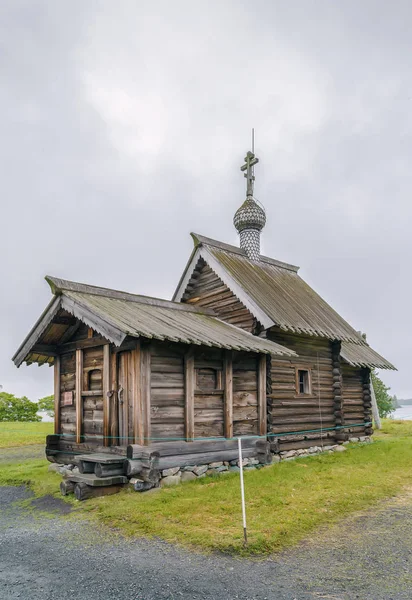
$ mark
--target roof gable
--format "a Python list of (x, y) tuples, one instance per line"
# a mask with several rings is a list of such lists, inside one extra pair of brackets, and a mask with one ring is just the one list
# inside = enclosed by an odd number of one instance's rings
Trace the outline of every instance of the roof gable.
[(298, 267), (262, 256), (259, 261), (253, 261), (248, 258), (243, 250), (196, 234), (192, 234), (196, 246), (173, 298), (176, 301), (180, 301), (199, 257), (203, 258), (228, 287), (250, 311), (266, 330), (275, 324), (286, 331), (360, 343), (359, 334), (310, 287), (298, 274)]
[(63, 310), (72, 315), (93, 329), (108, 341), (120, 346), (127, 336), (138, 337), (214, 347), (260, 353), (289, 356), (296, 356), (295, 352), (266, 339), (257, 337), (217, 318), (211, 311), (168, 301), (140, 296), (103, 288), (47, 277), (56, 295), (13, 357), (14, 362), (18, 366), (34, 351), (43, 334), (52, 323), (59, 310)]

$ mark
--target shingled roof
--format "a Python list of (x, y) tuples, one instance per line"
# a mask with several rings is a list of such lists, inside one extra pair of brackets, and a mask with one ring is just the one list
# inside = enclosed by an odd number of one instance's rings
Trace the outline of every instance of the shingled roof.
[(345, 361), (352, 366), (394, 370), (397, 370), (392, 364), (380, 355), (367, 344), (364, 342), (360, 344), (356, 344), (348, 342), (342, 342), (341, 349), (341, 355), (344, 360)]
[(263, 256), (257, 261), (248, 258), (244, 250), (197, 234), (191, 234), (195, 244), (194, 249), (172, 300), (181, 301), (199, 259), (203, 259), (223, 282), (250, 311), (265, 329), (278, 325), (282, 330), (300, 334), (312, 335), (345, 342), (345, 358), (349, 363), (364, 366), (386, 368), (395, 368), (391, 364), (373, 350), (362, 339), (359, 333), (352, 327), (298, 275), (299, 267)]
[(207, 310), (172, 302), (64, 280), (46, 276), (54, 295), (53, 299), (13, 357), (14, 362), (18, 367), (23, 361), (52, 363), (52, 359), (43, 360), (39, 343), (53, 325), (53, 320), (62, 310), (80, 320), (118, 347), (128, 336), (149, 338), (229, 349), (286, 356), (297, 356), (293, 351), (273, 342), (250, 334), (213, 316), (213, 311)]

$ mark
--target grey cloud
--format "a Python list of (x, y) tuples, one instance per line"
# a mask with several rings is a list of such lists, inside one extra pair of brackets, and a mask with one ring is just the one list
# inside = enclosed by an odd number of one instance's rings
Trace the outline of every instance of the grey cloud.
[(231, 218), (244, 196), (244, 182), (239, 170), (254, 125), (260, 163), (256, 171), (256, 194), (268, 211), (268, 224), (264, 231), (264, 249), (267, 254), (302, 266), (301, 274), (355, 327), (367, 332), (370, 342), (400, 369), (383, 377), (400, 396), (412, 395), (408, 372), (411, 341), (408, 334), (411, 195), (412, 93), (409, 25), (412, 11), (408, 2), (327, 2), (210, 1), (201, 5), (190, 1), (139, 3), (132, 1), (56, 2), (4, 0), (0, 8), (0, 124), (1, 216), (0, 381), (6, 389), (36, 397), (51, 392), (51, 370), (34, 366), (16, 371), (9, 358), (50, 298), (42, 277), (49, 272), (58, 276), (170, 298), (191, 249), (191, 229), (228, 242), (237, 242)]

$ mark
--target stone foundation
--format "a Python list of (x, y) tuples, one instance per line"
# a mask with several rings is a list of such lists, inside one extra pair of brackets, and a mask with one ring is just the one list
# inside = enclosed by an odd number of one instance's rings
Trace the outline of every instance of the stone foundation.
[[(137, 476), (130, 479), (129, 483), (135, 491), (143, 492), (164, 487), (172, 486), (189, 481), (193, 481), (207, 476), (211, 477), (225, 475), (232, 473), (236, 473), (240, 471), (239, 459), (234, 460), (215, 462), (207, 464), (181, 467), (173, 467), (162, 470), (159, 474), (159, 480), (156, 484), (145, 481)], [(368, 436), (361, 436), (359, 437), (352, 437), (347, 441), (341, 444), (318, 446), (314, 446), (307, 449), (301, 449), (284, 451), (274, 454), (270, 454), (266, 463), (261, 463), (258, 458), (243, 458), (243, 467), (244, 471), (248, 471), (263, 468), (280, 462), (293, 460), (303, 457), (324, 453), (342, 452), (346, 451), (346, 445), (350, 443), (370, 443), (374, 440)], [(62, 465), (54, 463), (49, 466), (49, 471), (55, 471), (61, 474), (65, 479), (71, 474), (78, 474), (78, 467), (73, 464), (67, 465)]]

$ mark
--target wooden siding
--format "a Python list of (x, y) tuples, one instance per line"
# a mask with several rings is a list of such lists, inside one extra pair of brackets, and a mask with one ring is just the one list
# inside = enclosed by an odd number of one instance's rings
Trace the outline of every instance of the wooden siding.
[[(271, 386), (271, 393), (268, 400), (268, 413), (269, 433), (276, 434), (283, 434), (290, 433), (291, 435), (274, 436), (273, 440), (278, 438), (280, 450), (303, 448), (318, 445), (328, 437), (335, 437), (335, 432), (315, 432), (298, 434), (307, 431), (335, 427), (336, 419), (334, 412), (335, 395), (333, 389), (332, 360), (332, 350), (331, 343), (327, 340), (305, 336), (300, 336), (286, 333), (273, 328), (268, 334), (269, 338), (294, 350), (300, 356), (296, 359), (283, 359), (279, 357), (272, 357), (270, 370)], [(297, 393), (296, 373), (298, 368), (310, 370), (311, 386), (311, 394), (305, 395)]]
[(343, 404), (344, 422), (347, 431), (350, 431), (353, 436), (365, 435), (365, 427), (349, 427), (352, 425), (365, 422), (364, 391), (364, 369), (342, 364), (342, 386)]
[[(83, 413), (82, 417), (83, 425), (83, 438), (85, 442), (103, 443), (103, 346), (83, 349), (83, 368), (82, 383)], [(93, 392), (93, 395), (87, 395), (88, 392)]]
[(184, 370), (184, 353), (188, 346), (158, 342), (152, 342), (151, 349), (151, 435), (153, 442), (165, 440), (183, 439), (185, 435), (184, 427), (185, 415)]
[(256, 321), (252, 314), (248, 310), (204, 261), (201, 258), (190, 280), (185, 293), (181, 301), (187, 303), (201, 307), (213, 309), (218, 317), (227, 322), (237, 326), (249, 332), (254, 332), (256, 325)]
[[(71, 353), (62, 354), (60, 360), (60, 426), (59, 431), (63, 438), (75, 442), (76, 424), (75, 391), (75, 379), (76, 373), (75, 352), (69, 352)], [(73, 396), (73, 401), (71, 406), (66, 406), (62, 405), (62, 396), (65, 392), (71, 392)]]
[(224, 355), (223, 351), (216, 349), (195, 348), (194, 362), (195, 376), (194, 407), (194, 437), (199, 438), (206, 437), (211, 438), (224, 436), (224, 400), (223, 377), (223, 361)]
[(258, 435), (258, 377), (257, 373), (258, 363), (256, 355), (246, 353), (234, 352), (233, 357), (233, 436), (246, 435)]

